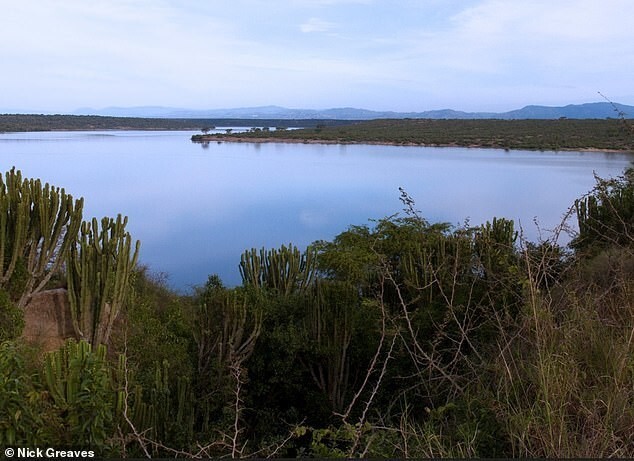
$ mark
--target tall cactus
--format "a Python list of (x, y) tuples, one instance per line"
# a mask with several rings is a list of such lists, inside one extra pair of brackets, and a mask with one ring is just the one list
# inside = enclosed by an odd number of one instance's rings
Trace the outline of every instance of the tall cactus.
[(282, 245), (280, 249), (265, 250), (263, 247), (259, 252), (254, 248), (243, 253), (240, 264), (240, 271), (244, 284), (259, 288), (272, 289), (283, 295), (289, 295), (297, 291), (303, 291), (311, 285), (314, 279), (316, 271), (316, 252), (310, 248), (302, 254), (298, 248), (289, 243), (289, 247)]
[(74, 328), (79, 337), (95, 345), (107, 342), (114, 322), (124, 304), (128, 289), (131, 272), (136, 263), (141, 242), (137, 241), (133, 251), (132, 246), (132, 237), (124, 230), (128, 220), (118, 215), (117, 219), (103, 218), (100, 229), (97, 219), (82, 224), (78, 243), (70, 248), (67, 260), (67, 277), (69, 301)]
[(4, 182), (0, 177), (0, 286), (7, 286), (19, 264), (23, 264), (26, 272), (26, 278), (19, 297), (18, 306), (23, 307), (31, 296), (44, 288), (53, 274), (57, 272), (63, 263), (67, 252), (78, 233), (82, 218), (83, 199), (76, 200), (63, 189), (52, 187), (47, 183), (43, 186), (40, 180), (23, 179), (20, 171), (13, 168), (7, 174)]
[(214, 368), (221, 373), (225, 372), (232, 363), (237, 363), (241, 364), (251, 356), (260, 333), (262, 325), (262, 312), (259, 306), (237, 291), (231, 290), (208, 288), (200, 304), (193, 335), (198, 348), (198, 363), (199, 373), (203, 374)]
[(358, 314), (359, 301), (357, 293), (353, 286), (345, 282), (319, 280), (314, 286), (306, 301), (306, 315), (304, 321), (304, 329), (312, 349), (311, 353), (315, 357), (304, 362), (317, 386), (328, 398), (334, 410), (341, 411), (344, 407), (350, 384), (350, 346)]
[(23, 256), (24, 249), (26, 245), (31, 204), (29, 189), (25, 185), (20, 172), (13, 169), (6, 173), (6, 181), (0, 180), (0, 261), (1, 267), (0, 282), (4, 285), (9, 281), (18, 262)]

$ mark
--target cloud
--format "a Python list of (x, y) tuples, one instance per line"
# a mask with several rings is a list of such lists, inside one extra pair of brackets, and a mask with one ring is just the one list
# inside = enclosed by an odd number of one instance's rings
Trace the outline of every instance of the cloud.
[(300, 30), (305, 33), (323, 32), (327, 32), (337, 28), (337, 24), (313, 17), (304, 23), (300, 25)]
[(472, 106), (474, 100), (481, 108), (486, 106), (481, 101), (497, 102), (505, 101), (505, 110), (519, 104), (562, 104), (596, 99), (596, 90), (603, 88), (621, 95), (628, 86), (627, 79), (634, 71), (634, 31), (627, 23), (634, 14), (634, 1), (610, 0), (599, 3), (589, 0), (563, 0), (556, 2), (541, 0), (520, 3), (503, 0), (481, 0), (448, 16), (434, 27), (414, 26), (402, 29), (383, 41), (386, 52), (381, 58), (383, 66), (404, 80), (403, 86), (458, 108)]
[(457, 3), (444, 0), (395, 0), (389, 3), (370, 0), (286, 0), (272, 3), (261, 0), (235, 0), (229, 8), (217, 8), (202, 0), (93, 0), (62, 0), (51, 4), (37, 0), (21, 0), (6, 8), (0, 16), (0, 59), (4, 64), (0, 85), (5, 88), (3, 104), (71, 110), (78, 106), (137, 105), (153, 104), (204, 107), (271, 104), (296, 106), (341, 105), (414, 110), (449, 106), (483, 111), (494, 102), (510, 109), (519, 104), (555, 104), (594, 99), (598, 89), (614, 98), (631, 94), (631, 76), (634, 72), (634, 30), (630, 25), (634, 12), (633, 0), (533, 0), (524, 3), (505, 0), (466, 0)]

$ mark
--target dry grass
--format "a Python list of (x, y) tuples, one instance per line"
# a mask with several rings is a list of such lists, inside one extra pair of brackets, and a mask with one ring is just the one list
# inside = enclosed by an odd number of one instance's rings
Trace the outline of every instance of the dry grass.
[(596, 264), (604, 264), (606, 255), (576, 265), (564, 284), (545, 292), (536, 289), (543, 269), (538, 261), (528, 261), (532, 276), (528, 284), (528, 303), (524, 314), (512, 329), (504, 328), (505, 333), (499, 343), (499, 356), (495, 366), (497, 381), (492, 391), (500, 405), (500, 417), (507, 423), (513, 446), (513, 454), (522, 457), (576, 457), (581, 458), (634, 457), (634, 280), (633, 273), (626, 269), (634, 260), (633, 252), (622, 249), (618, 258), (613, 255), (611, 276), (602, 280), (593, 277), (588, 280), (587, 273), (597, 270)]

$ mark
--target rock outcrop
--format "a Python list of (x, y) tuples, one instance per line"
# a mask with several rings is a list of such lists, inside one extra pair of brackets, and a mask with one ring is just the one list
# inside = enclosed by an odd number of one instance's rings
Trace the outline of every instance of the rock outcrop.
[(25, 324), (22, 336), (26, 341), (39, 347), (44, 351), (53, 351), (62, 346), (68, 338), (77, 338), (73, 327), (67, 292), (65, 288), (60, 288), (41, 292), (33, 296), (27, 303), (24, 309), (24, 320)]

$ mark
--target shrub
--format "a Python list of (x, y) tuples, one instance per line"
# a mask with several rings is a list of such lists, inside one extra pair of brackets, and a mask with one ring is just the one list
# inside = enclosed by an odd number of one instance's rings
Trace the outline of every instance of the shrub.
[(0, 288), (0, 342), (8, 340), (14, 339), (21, 335), (24, 325), (24, 316), (23, 311), (16, 306), (11, 300), (8, 292)]

